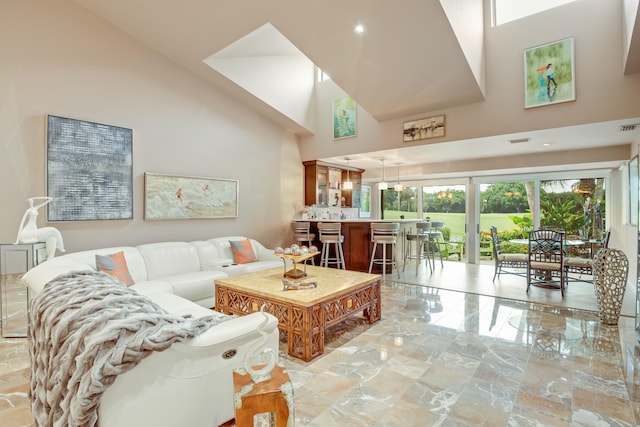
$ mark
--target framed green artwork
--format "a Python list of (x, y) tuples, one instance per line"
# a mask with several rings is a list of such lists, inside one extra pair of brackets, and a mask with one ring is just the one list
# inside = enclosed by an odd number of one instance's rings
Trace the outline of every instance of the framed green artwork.
[(333, 100), (332, 118), (333, 122), (333, 138), (334, 140), (356, 136), (356, 102), (350, 97)]
[(524, 51), (524, 74), (525, 108), (529, 108), (542, 106), (571, 101), (575, 101), (576, 97), (575, 90), (574, 47), (574, 37), (530, 48)]

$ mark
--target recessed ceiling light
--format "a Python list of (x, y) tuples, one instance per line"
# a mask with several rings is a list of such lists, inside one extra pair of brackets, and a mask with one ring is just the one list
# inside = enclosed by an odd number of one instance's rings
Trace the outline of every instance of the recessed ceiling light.
[(541, 144), (546, 147), (549, 146), (550, 146), (553, 144), (548, 142), (546, 143)]
[(365, 30), (365, 29), (364, 25), (360, 24), (357, 24), (354, 28), (354, 32), (357, 34), (363, 34)]

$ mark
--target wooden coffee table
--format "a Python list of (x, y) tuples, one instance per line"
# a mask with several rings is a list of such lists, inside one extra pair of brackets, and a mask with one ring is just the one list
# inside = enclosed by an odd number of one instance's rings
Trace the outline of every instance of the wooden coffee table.
[(312, 266), (306, 266), (307, 276), (303, 280), (317, 282), (317, 288), (283, 291), (283, 268), (277, 268), (215, 280), (216, 292), (216, 310), (228, 314), (242, 315), (258, 311), (266, 304), (265, 310), (279, 319), (279, 331), (288, 339), (288, 354), (308, 362), (324, 353), (324, 335), (327, 328), (342, 321), (358, 311), (362, 310), (370, 325), (381, 319), (380, 275)]

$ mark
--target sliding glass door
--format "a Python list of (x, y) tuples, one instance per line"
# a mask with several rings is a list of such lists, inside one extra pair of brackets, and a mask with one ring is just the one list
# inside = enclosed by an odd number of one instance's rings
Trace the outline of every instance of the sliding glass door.
[(417, 195), (418, 187), (403, 187), (401, 191), (398, 191), (393, 188), (381, 191), (382, 202), (382, 219), (397, 219), (401, 218), (412, 219), (418, 218), (418, 202)]
[(508, 253), (518, 253), (527, 248), (520, 245), (511, 243), (510, 240), (528, 238), (528, 232), (534, 228), (534, 217), (532, 213), (536, 211), (535, 194), (535, 184), (530, 181), (513, 181), (511, 182), (499, 182), (488, 184), (481, 184), (480, 189), (480, 227), (479, 245), (477, 251), (480, 261), (484, 260), (493, 262), (494, 257), (490, 226), (496, 227), (501, 241), (501, 249)]
[(444, 222), (444, 240), (463, 241), (470, 262), (493, 262), (493, 250), (490, 231), (491, 225), (497, 228), (502, 250), (507, 253), (518, 253), (526, 250), (526, 246), (512, 241), (527, 238), (530, 231), (539, 227), (552, 227), (564, 230), (569, 238), (600, 239), (607, 227), (606, 212), (606, 185), (609, 175), (609, 171), (583, 171), (531, 176), (514, 176), (510, 179), (505, 177), (487, 177), (468, 179), (466, 184), (454, 181), (449, 185), (445, 182), (435, 184), (414, 182), (399, 189), (390, 188), (380, 192), (383, 219), (429, 219), (433, 222)]
[(422, 219), (428, 219), (433, 222), (444, 222), (443, 235), (444, 240), (449, 241), (453, 235), (453, 240), (463, 239), (464, 242), (465, 235), (466, 213), (466, 185), (440, 185), (436, 186), (422, 186)]
[(480, 260), (492, 261), (493, 257), (490, 228), (493, 224), (497, 229), (502, 251), (506, 253), (518, 253), (526, 250), (526, 246), (514, 244), (513, 240), (526, 239), (531, 230), (542, 227), (547, 227), (562, 230), (569, 239), (601, 239), (604, 235), (606, 226), (605, 209), (606, 191), (605, 186), (606, 178), (605, 174), (590, 173), (586, 174), (574, 173), (571, 177), (563, 176), (517, 181), (488, 182), (480, 185), (479, 248)]

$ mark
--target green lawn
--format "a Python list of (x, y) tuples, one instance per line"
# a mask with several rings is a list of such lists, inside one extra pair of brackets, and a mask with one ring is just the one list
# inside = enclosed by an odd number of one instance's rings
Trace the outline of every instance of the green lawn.
[[(465, 221), (465, 214), (461, 213), (425, 213), (424, 216), (429, 216), (432, 221), (442, 221), (451, 231), (451, 235), (464, 235)], [(488, 231), (490, 226), (493, 225), (499, 230), (511, 230), (516, 228), (512, 221), (508, 218), (510, 214), (481, 214), (480, 220), (481, 230)], [(386, 210), (385, 215), (385, 219), (399, 219), (400, 215), (405, 215), (405, 218), (416, 218), (416, 213), (393, 211)]]

